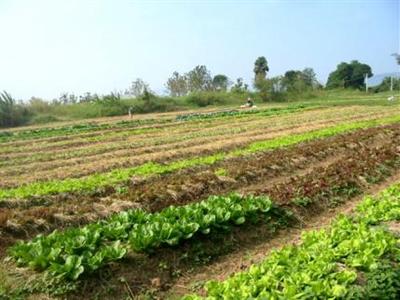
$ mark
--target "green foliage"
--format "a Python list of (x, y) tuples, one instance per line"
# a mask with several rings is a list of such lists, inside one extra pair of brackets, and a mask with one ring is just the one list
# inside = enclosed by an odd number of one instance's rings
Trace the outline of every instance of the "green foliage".
[(259, 80), (264, 80), (266, 77), (267, 73), (269, 70), (268, 63), (265, 57), (263, 56), (257, 58), (254, 64), (254, 68), (253, 70), (255, 74), (255, 82), (257, 82)]
[(220, 74), (214, 76), (212, 81), (213, 89), (217, 91), (227, 91), (229, 84), (229, 79), (226, 75)]
[(191, 93), (195, 92), (208, 91), (212, 90), (212, 79), (209, 71), (206, 66), (202, 65), (198, 65), (200, 66), (197, 66), (186, 74), (187, 79), (187, 83), (188, 89)]
[(237, 78), (236, 82), (234, 84), (231, 89), (231, 92), (234, 93), (242, 94), (248, 91), (248, 84), (245, 84), (243, 80), (243, 78)]
[(31, 116), (27, 109), (20, 105), (16, 103), (15, 99), (11, 98), (13, 97), (4, 90), (0, 95), (0, 127), (7, 127), (16, 126), (24, 124), (28, 121)]
[(173, 97), (186, 95), (188, 92), (188, 87), (187, 76), (185, 75), (181, 75), (177, 72), (175, 71), (172, 75), (167, 81), (166, 86), (169, 92), (169, 94)]
[(145, 91), (149, 91), (149, 85), (140, 78), (137, 78), (136, 80), (132, 82), (130, 87), (129, 88), (125, 93), (125, 94), (134, 96), (134, 97), (138, 98), (143, 96), (145, 92)]
[[(384, 226), (371, 226), (382, 222), (399, 220), (400, 192), (400, 185), (396, 185), (374, 198), (368, 197), (359, 207), (359, 213), (354, 217), (338, 216), (328, 230), (309, 231), (302, 234), (302, 244), (289, 246), (273, 251), (261, 264), (251, 266), (248, 271), (238, 273), (222, 282), (210, 281), (205, 286), (208, 295), (205, 299), (339, 299), (397, 299), (400, 295), (400, 260), (398, 244), (398, 238)], [(188, 295), (182, 299), (202, 299), (204, 298), (196, 295)], [(385, 202), (385, 214), (380, 207), (375, 209), (381, 202)], [(363, 214), (366, 209), (370, 212), (367, 216)]]
[(360, 63), (356, 60), (354, 60), (349, 63), (343, 62), (338, 65), (336, 70), (330, 73), (327, 83), (326, 88), (353, 88), (360, 89), (365, 87), (364, 78), (365, 80), (365, 73), (369, 77), (373, 76), (371, 67), (369, 65)]
[(9, 249), (9, 254), (21, 265), (46, 272), (53, 276), (70, 280), (76, 280), (84, 273), (93, 272), (108, 262), (118, 260), (125, 256), (129, 248), (127, 241), (134, 251), (147, 251), (163, 245), (175, 245), (183, 240), (192, 238), (195, 233), (209, 234), (213, 230), (227, 229), (232, 226), (243, 224), (247, 221), (251, 222), (266, 221), (276, 212), (269, 198), (232, 194), (227, 196), (212, 196), (203, 201), (179, 207), (171, 206), (157, 213), (147, 213), (141, 210), (131, 210), (122, 212), (113, 216), (108, 219), (79, 228), (72, 228), (62, 232), (56, 230), (47, 236), (39, 235), (31, 241), (18, 243)]
[(187, 97), (188, 102), (195, 105), (199, 107), (203, 107), (211, 105), (217, 105), (226, 104), (225, 98), (223, 94), (219, 93), (211, 92), (196, 92), (189, 94)]
[[(391, 83), (391, 78), (389, 77), (385, 77), (381, 83), (376, 87), (373, 87), (372, 90), (376, 92), (381, 92), (390, 91)], [(400, 89), (400, 78), (393, 78), (393, 90), (395, 91), (399, 91)]]

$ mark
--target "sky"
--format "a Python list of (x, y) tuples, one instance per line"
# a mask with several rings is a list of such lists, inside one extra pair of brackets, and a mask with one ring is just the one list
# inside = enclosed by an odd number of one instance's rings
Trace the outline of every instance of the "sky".
[(212, 74), (226, 74), (232, 81), (241, 76), (248, 84), (252, 83), (254, 61), (259, 56), (266, 56), (270, 69), (268, 76), (282, 75), (288, 70), (312, 67), (323, 84), (339, 62), (356, 59), (371, 66), (374, 74), (399, 71), (392, 53), (400, 51), (400, 0), (374, 0), (286, 1), (198, 0), (188, 1), (68, 0), (0, 0), (0, 90), (6, 90), (18, 99), (28, 99), (33, 96), (49, 100), (59, 97), (64, 91), (78, 95), (88, 92), (103, 94), (126, 89), (133, 80), (140, 78), (148, 82), (153, 90), (159, 93), (165, 92), (165, 81), (175, 71), (185, 73), (197, 65), (206, 65)]

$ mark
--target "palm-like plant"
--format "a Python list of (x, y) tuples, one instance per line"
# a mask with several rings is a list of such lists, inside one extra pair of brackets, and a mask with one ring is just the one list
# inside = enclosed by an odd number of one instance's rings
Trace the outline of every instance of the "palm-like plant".
[(13, 112), (15, 104), (15, 101), (10, 94), (5, 91), (3, 91), (0, 95), (0, 126), (8, 126), (13, 125)]

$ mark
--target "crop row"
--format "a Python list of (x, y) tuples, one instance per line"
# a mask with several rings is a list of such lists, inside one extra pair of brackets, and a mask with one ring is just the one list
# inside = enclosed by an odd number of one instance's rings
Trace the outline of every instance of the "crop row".
[(341, 121), (352, 118), (359, 119), (366, 119), (386, 117), (395, 113), (388, 110), (378, 111), (368, 108), (359, 109), (356, 113), (348, 108), (333, 108), (335, 109), (317, 110), (297, 113), (293, 115), (282, 116), (279, 118), (269, 118), (254, 116), (245, 119), (229, 118), (225, 118), (220, 121), (210, 120), (204, 120), (201, 125), (193, 122), (177, 122), (164, 125), (160, 127), (145, 127), (128, 130), (114, 130), (107, 132), (99, 132), (89, 134), (38, 140), (33, 144), (28, 141), (9, 144), (3, 144), (0, 150), (0, 157), (5, 158), (23, 157), (29, 155), (33, 152), (62, 152), (74, 150), (84, 147), (101, 147), (111, 143), (119, 143), (127, 141), (146, 140), (165, 137), (165, 131), (168, 131), (168, 136), (180, 136), (184, 134), (191, 134), (199, 131), (200, 127), (202, 132), (211, 132), (218, 130), (232, 128), (242, 128), (245, 126), (252, 126), (258, 123), (262, 126), (270, 125), (270, 128), (293, 126), (304, 126), (316, 121), (323, 122)]
[(214, 281), (207, 282), (205, 286), (207, 297), (192, 295), (185, 296), (184, 300), (251, 299), (399, 299), (400, 293), (400, 262), (399, 241), (395, 234), (388, 229), (382, 222), (400, 221), (400, 183), (386, 190), (376, 197), (366, 197), (357, 208), (357, 213), (353, 216), (338, 216), (329, 229), (316, 231), (306, 232), (302, 235), (301, 244), (288, 246), (274, 251), (260, 264), (251, 266), (248, 271), (238, 273), (222, 282)]
[(251, 143), (289, 134), (297, 134), (302, 132), (324, 128), (333, 125), (328, 123), (319, 124), (318, 123), (306, 128), (291, 128), (286, 131), (272, 130), (267, 131), (261, 126), (257, 129), (240, 133), (234, 127), (231, 132), (237, 132), (233, 135), (226, 134), (215, 136), (206, 136), (202, 138), (192, 139), (172, 144), (165, 143), (160, 145), (125, 149), (112, 152), (108, 152), (97, 155), (76, 157), (72, 159), (59, 160), (41, 163), (27, 164), (16, 169), (13, 167), (4, 168), (0, 169), (0, 176), (2, 175), (6, 178), (0, 185), (1, 188), (9, 188), (32, 182), (45, 180), (49, 178), (55, 179), (76, 178), (87, 176), (94, 173), (99, 173), (106, 172), (115, 168), (131, 167), (140, 165), (150, 161), (161, 163), (171, 162), (175, 160), (197, 156), (201, 156), (217, 152), (226, 152), (238, 147), (243, 147)]
[(261, 116), (279, 115), (304, 110), (305, 108), (310, 109), (318, 108), (320, 106), (301, 104), (282, 108), (273, 108), (261, 110), (235, 110), (237, 109), (232, 110), (220, 111), (204, 113), (195, 113), (178, 115), (176, 118), (177, 121), (187, 121), (192, 120), (207, 119), (225, 117), (239, 117), (249, 115), (263, 115)]
[(328, 137), (347, 132), (363, 128), (374, 127), (372, 126), (394, 123), (400, 121), (400, 116), (397, 116), (388, 118), (341, 124), (334, 126), (301, 134), (285, 136), (265, 141), (255, 142), (243, 148), (227, 152), (221, 152), (207, 156), (184, 159), (165, 164), (150, 162), (132, 168), (116, 169), (106, 173), (101, 173), (79, 178), (70, 178), (63, 180), (56, 180), (33, 183), (10, 189), (0, 189), (0, 199), (25, 198), (44, 195), (72, 192), (93, 192), (100, 188), (107, 186), (114, 186), (123, 184), (133, 176), (148, 176), (173, 172), (181, 169), (199, 166), (211, 165), (226, 158), (238, 156), (285, 147), (316, 139)]
[(175, 245), (183, 240), (191, 238), (195, 233), (209, 234), (211, 230), (226, 229), (234, 225), (240, 225), (247, 221), (256, 222), (261, 218), (265, 221), (278, 212), (268, 197), (241, 196), (236, 193), (225, 197), (219, 196), (211, 196), (206, 200), (196, 203), (178, 207), (171, 206), (157, 213), (147, 213), (141, 210), (133, 210), (125, 211), (115, 215), (108, 219), (79, 228), (68, 229), (63, 232), (56, 231), (46, 236), (39, 235), (31, 241), (18, 243), (9, 250), (10, 255), (17, 260), (17, 264), (28, 266), (41, 271), (45, 270), (54, 276), (75, 280), (84, 272), (92, 272), (108, 262), (120, 259), (127, 253), (128, 249), (135, 251), (147, 251), (163, 244)]
[[(66, 136), (73, 135), (81, 133), (111, 129), (128, 128), (132, 128), (145, 125), (173, 123), (174, 119), (140, 119), (138, 120), (121, 121), (113, 123), (105, 123), (101, 124), (93, 123), (85, 123), (53, 128), (49, 127), (37, 129), (18, 131), (6, 131), (0, 132), (0, 143), (18, 140), (33, 139), (47, 138), (61, 135)], [(179, 121), (198, 120), (203, 119), (229, 117), (238, 117), (248, 115), (260, 115), (265, 116), (280, 115), (299, 111), (312, 108), (319, 108), (315, 106), (311, 107), (306, 105), (294, 105), (289, 107), (279, 108), (271, 108), (259, 110), (245, 111), (237, 111), (228, 113), (224, 112), (215, 112), (195, 115), (178, 115), (175, 120)]]
[[(32, 155), (26, 156), (21, 145), (18, 146), (18, 153), (14, 151), (7, 156), (8, 160), (0, 161), (0, 166), (14, 165), (17, 163), (23, 164), (38, 161), (46, 161), (67, 158), (79, 157), (100, 154), (105, 152), (121, 150), (128, 148), (133, 149), (152, 145), (170, 143), (182, 141), (199, 137), (224, 136), (244, 132), (251, 129), (258, 130), (270, 128), (271, 124), (262, 119), (254, 119), (249, 122), (241, 122), (239, 127), (235, 126), (231, 123), (221, 127), (216, 124), (212, 124), (211, 130), (203, 130), (207, 127), (202, 127), (202, 131), (179, 132), (176, 134), (169, 133), (167, 139), (162, 131), (162, 136), (153, 136), (142, 141), (137, 135), (138, 131), (118, 133), (118, 135), (126, 135), (126, 139), (112, 143), (94, 144), (93, 143), (84, 149), (80, 148), (71, 152), (71, 140), (69, 140), (68, 149), (58, 149), (61, 151), (54, 151), (55, 143), (49, 144), (51, 147), (47, 153), (43, 147), (37, 152)], [(103, 135), (92, 137), (96, 140), (105, 138)], [(87, 139), (93, 142), (92, 138)], [(156, 140), (160, 142), (155, 143)], [(150, 133), (148, 130), (146, 133)]]
[(57, 127), (48, 127), (44, 128), (27, 130), (15, 131), (4, 131), (0, 132), (0, 143), (18, 140), (33, 139), (37, 139), (63, 135), (67, 136), (85, 132), (98, 131), (108, 129), (127, 128), (140, 126), (157, 123), (160, 124), (171, 122), (174, 120), (168, 119), (138, 119), (140, 120), (118, 121), (120, 122), (99, 124), (95, 123), (84, 123), (71, 125), (67, 126)]

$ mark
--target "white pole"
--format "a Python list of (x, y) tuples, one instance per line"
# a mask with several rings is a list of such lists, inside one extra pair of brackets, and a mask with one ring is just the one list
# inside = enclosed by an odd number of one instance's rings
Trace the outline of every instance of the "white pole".
[(366, 92), (368, 92), (368, 75), (366, 72), (365, 76), (365, 80)]
[(391, 76), (391, 80), (390, 89), (391, 93), (393, 90), (393, 76)]

